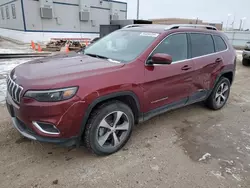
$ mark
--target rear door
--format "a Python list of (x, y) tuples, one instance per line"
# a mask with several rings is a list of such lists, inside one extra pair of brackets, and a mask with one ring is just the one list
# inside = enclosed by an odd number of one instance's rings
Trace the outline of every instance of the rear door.
[(150, 59), (154, 54), (159, 53), (163, 53), (171, 55), (173, 60), (172, 64), (168, 65), (163, 65), (145, 66), (145, 81), (143, 85), (144, 88), (145, 102), (149, 111), (161, 107), (171, 108), (184, 105), (187, 101), (188, 97), (191, 93), (192, 78), (194, 69), (193, 61), (189, 58), (188, 41), (186, 33), (177, 33), (166, 37), (156, 48), (152, 53), (149, 58)]
[(195, 75), (193, 88), (193, 92), (190, 98), (190, 102), (196, 102), (205, 99), (211, 88), (211, 84), (212, 78), (217, 71), (219, 71), (218, 67), (222, 64), (223, 58), (220, 54), (216, 53), (216, 51), (213, 38), (211, 34), (199, 33), (191, 33), (189, 34), (191, 46), (191, 54), (194, 62), (195, 70)]

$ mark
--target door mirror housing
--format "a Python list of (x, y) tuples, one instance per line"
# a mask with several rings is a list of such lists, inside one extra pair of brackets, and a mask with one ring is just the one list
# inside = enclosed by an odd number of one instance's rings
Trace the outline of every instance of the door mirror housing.
[(162, 53), (158, 53), (154, 54), (148, 62), (149, 65), (158, 64), (164, 65), (165, 64), (171, 64), (172, 62), (172, 57), (170, 55)]

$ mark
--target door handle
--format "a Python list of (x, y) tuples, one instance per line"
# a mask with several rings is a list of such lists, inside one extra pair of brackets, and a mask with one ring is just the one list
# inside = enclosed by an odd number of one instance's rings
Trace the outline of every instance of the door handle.
[(185, 71), (190, 69), (193, 68), (188, 65), (186, 65), (182, 67), (181, 70), (185, 70)]
[(222, 58), (218, 58), (214, 61), (217, 63), (218, 63), (222, 62)]

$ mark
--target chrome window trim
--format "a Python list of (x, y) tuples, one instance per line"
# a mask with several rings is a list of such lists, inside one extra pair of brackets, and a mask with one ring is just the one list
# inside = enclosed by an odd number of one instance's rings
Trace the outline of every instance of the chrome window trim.
[[(191, 33), (200, 34), (206, 34), (211, 35), (211, 36), (213, 40), (215, 46), (214, 38), (213, 37), (214, 35), (219, 36), (221, 36), (217, 34), (213, 34), (205, 32), (176, 32), (174, 33), (170, 33), (172, 34), (168, 35), (161, 40), (157, 45), (151, 52), (148, 56), (146, 60), (145, 61), (145, 66), (167, 66), (165, 65), (156, 64), (148, 65), (147, 62), (149, 58), (156, 49), (164, 40), (173, 35), (180, 34), (193, 34)], [(172, 64), (181, 63), (191, 60), (193, 60), (209, 56), (217, 54), (228, 51), (229, 50), (228, 45), (222, 37), (221, 37), (225, 43), (227, 47), (227, 49), (222, 51), (216, 52), (209, 54), (204, 55), (196, 57), (190, 58), (184, 60), (176, 61), (172, 62), (170, 65)], [(216, 51), (216, 49), (214, 50)]]

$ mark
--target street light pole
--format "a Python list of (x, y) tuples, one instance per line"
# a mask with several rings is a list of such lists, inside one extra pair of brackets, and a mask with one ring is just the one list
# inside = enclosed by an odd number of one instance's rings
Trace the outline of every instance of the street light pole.
[(240, 31), (244, 29), (244, 23), (246, 19), (246, 17), (244, 17), (240, 19), (240, 25), (239, 29)]
[(139, 9), (140, 4), (140, 0), (137, 0), (137, 20), (139, 20), (139, 11), (140, 7)]
[(228, 14), (227, 22), (226, 26), (226, 30), (228, 30), (228, 25), (231, 14)]

